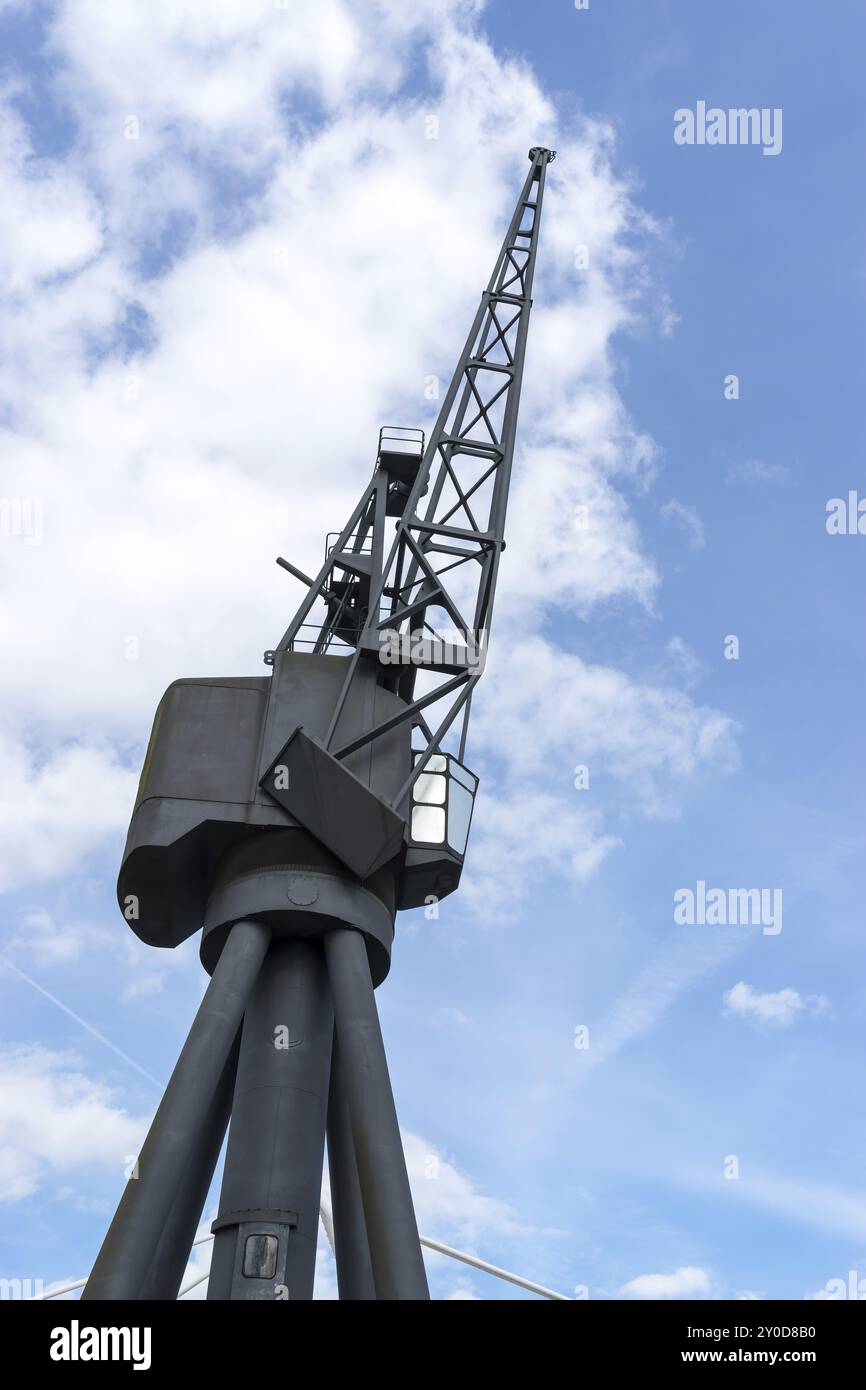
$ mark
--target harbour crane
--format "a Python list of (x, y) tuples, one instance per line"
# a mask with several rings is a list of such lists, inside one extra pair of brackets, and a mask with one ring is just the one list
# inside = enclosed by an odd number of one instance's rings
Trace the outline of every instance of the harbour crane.
[(175, 1299), (222, 1145), (228, 1136), (208, 1290), (212, 1300), (311, 1300), (325, 1147), (328, 1153), (339, 1297), (348, 1300), (425, 1300), (429, 1293), (374, 993), (389, 972), (397, 912), (438, 901), (458, 889), (479, 779), (465, 763), (472, 693), (483, 674), (505, 529), (545, 180), (554, 150), (532, 147), (530, 168), (433, 429), (382, 427), (372, 477), (342, 531), (327, 538), (321, 569), (312, 577), (281, 557), (277, 563), (304, 586), (305, 594), (283, 637), (264, 654), (265, 676), (177, 679), (159, 701), (118, 878), (118, 901), (127, 923), (144, 943), (170, 949), (201, 929), (200, 956), (210, 982), (82, 1295), (85, 1300)]

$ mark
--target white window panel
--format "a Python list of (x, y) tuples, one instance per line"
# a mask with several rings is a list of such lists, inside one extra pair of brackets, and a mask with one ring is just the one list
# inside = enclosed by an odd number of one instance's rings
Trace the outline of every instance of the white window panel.
[(448, 838), (450, 847), (459, 854), (463, 854), (465, 850), (473, 807), (473, 799), (469, 791), (452, 778), (449, 787), (448, 814)]
[(478, 779), (452, 757), (450, 769), (451, 775), (461, 783), (474, 795), (477, 785)]
[[(439, 754), (433, 754), (428, 759), (425, 768), (425, 773), (435, 772), (436, 773), (445, 773), (446, 769), (446, 756)], [(423, 755), (419, 753), (415, 758), (416, 767)]]
[(445, 837), (445, 813), (444, 808), (422, 805), (416, 806), (412, 810), (412, 838), (416, 841), (426, 843), (444, 843)]
[(418, 777), (414, 790), (414, 798), (416, 802), (438, 805), (444, 805), (446, 800), (446, 776), (424, 772)]

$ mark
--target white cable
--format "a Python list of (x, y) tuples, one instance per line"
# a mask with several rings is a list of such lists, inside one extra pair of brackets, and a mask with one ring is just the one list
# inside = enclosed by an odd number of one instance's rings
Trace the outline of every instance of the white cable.
[(572, 1301), (569, 1297), (509, 1272), (471, 1255), (466, 1254), (435, 1240), (420, 1235), (420, 1243), (430, 1249), (448, 1256), (548, 1299), (560, 1301)]
[(209, 1278), (210, 1269), (190, 1280), (187, 1284), (181, 1287), (176, 1298), (180, 1299), (191, 1290)]
[[(573, 1301), (564, 1295), (504, 1270), (478, 1258), (464, 1253), (442, 1243), (420, 1235), (420, 1243), (430, 1249), (445, 1255), (549, 1299), (560, 1301)], [(335, 1249), (332, 1214), (323, 1196), (320, 1206), (320, 1214), (325, 1232), (333, 1253)]]
[(320, 1202), (320, 1215), (322, 1223), (332, 1254), (336, 1255), (335, 1246), (335, 1242), (332, 1213), (323, 1196)]
[(28, 1301), (42, 1301), (55, 1298), (82, 1287), (87, 1283), (87, 1279), (86, 1278), (64, 1284), (47, 1292), (42, 1292), (31, 1297)]
[[(55, 1298), (85, 1286), (88, 1281), (87, 1276), (85, 1278), (70, 1282), (49, 1291), (34, 1295), (29, 1301), (42, 1301)], [(210, 1233), (197, 1238), (193, 1242), (193, 1247), (208, 1242), (214, 1238)]]

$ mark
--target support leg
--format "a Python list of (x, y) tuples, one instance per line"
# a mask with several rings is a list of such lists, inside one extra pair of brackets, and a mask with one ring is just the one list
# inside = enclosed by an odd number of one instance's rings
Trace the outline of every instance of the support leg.
[(352, 1132), (337, 1038), (335, 1033), (332, 1054), (327, 1133), (328, 1159), (339, 1297), (341, 1301), (376, 1301), (376, 1294)]
[(400, 1135), (364, 941), (360, 933), (344, 927), (329, 933), (325, 939), (327, 963), (368, 1237), (378, 1300), (428, 1300), (429, 1294)]
[(81, 1298), (92, 1300), (138, 1300), (200, 1133), (208, 1125), (227, 1059), (231, 1052), (245, 1007), (267, 949), (271, 930), (257, 922), (239, 922), (232, 928), (138, 1159), (138, 1177), (129, 1180)]
[(176, 1300), (229, 1121), (236, 1075), (240, 1042), (240, 1030), (225, 1066), (207, 1122), (196, 1138), (195, 1145), (140, 1294), (142, 1300)]
[(208, 1300), (308, 1300), (312, 1298), (318, 1230), (333, 1027), (333, 1013), (321, 945), (302, 940), (283, 940), (272, 943), (245, 1015), (226, 1160), (208, 1291)]

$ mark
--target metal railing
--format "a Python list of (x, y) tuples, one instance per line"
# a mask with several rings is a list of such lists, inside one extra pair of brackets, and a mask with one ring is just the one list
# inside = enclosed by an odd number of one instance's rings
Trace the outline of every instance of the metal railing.
[[(299, 632), (287, 647), (287, 651), (297, 651), (310, 652), (314, 650), (321, 631), (322, 623), (306, 623), (301, 625)], [(324, 650), (330, 654), (349, 655), (355, 651), (355, 647), (336, 634), (332, 634), (329, 639)], [(332, 651), (336, 645), (337, 652)]]
[(384, 426), (380, 428), (378, 452), (402, 453), (419, 459), (423, 457), (425, 438), (424, 430), (408, 427)]

